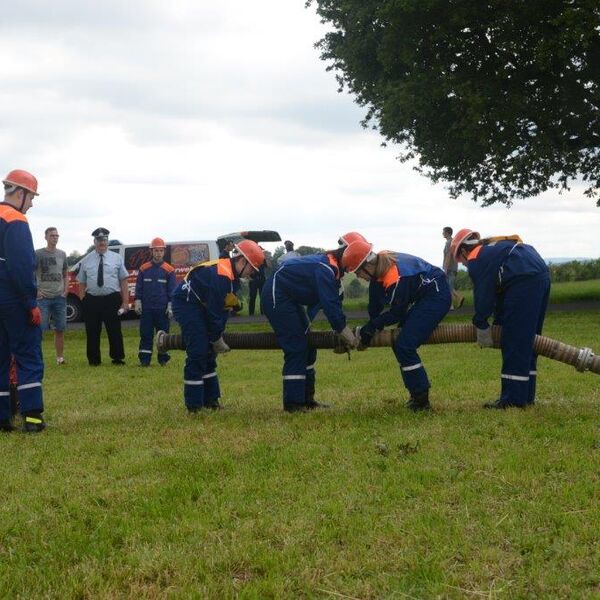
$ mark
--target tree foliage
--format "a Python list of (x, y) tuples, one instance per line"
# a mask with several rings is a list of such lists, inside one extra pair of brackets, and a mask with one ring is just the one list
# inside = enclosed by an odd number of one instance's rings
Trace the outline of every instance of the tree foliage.
[(600, 186), (600, 2), (589, 0), (307, 0), (307, 5), (314, 4), (323, 22), (333, 27), (317, 45), (321, 50), (321, 57), (337, 75), (341, 90), (347, 88), (367, 110), (363, 125), (378, 129), (386, 141), (401, 145), (401, 160), (417, 159), (418, 169), (436, 181), (448, 181), (452, 197), (466, 193), (484, 206), (498, 202), (510, 205), (514, 199), (531, 197), (551, 188), (567, 189), (571, 181), (579, 177), (586, 183), (588, 196), (597, 197)]
[(326, 251), (322, 248), (318, 247), (314, 247), (302, 245), (296, 248), (296, 250), (300, 256), (305, 256), (324, 253)]
[(82, 256), (77, 250), (73, 250), (67, 257), (67, 264), (69, 267), (75, 265), (82, 257)]

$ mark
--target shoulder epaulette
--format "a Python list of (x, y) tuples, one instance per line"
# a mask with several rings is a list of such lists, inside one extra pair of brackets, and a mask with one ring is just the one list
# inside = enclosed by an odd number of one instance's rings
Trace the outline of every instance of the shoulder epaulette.
[(196, 263), (191, 266), (187, 274), (185, 275), (184, 280), (187, 281), (191, 275), (194, 270), (201, 268), (209, 267), (217, 265), (219, 261), (218, 260), (205, 261), (201, 261)]
[(21, 221), (27, 223), (27, 219), (25, 215), (11, 206), (7, 204), (2, 204), (0, 207), (0, 218), (8, 223), (17, 221)]
[(149, 270), (147, 269), (151, 268), (152, 264), (151, 262), (147, 262), (142, 264), (139, 270), (142, 271)]
[(162, 267), (166, 272), (170, 273), (175, 271), (175, 268), (170, 264), (166, 262), (163, 262)]
[(381, 276), (376, 280), (381, 283), (385, 289), (386, 289), (394, 285), (400, 280), (401, 276), (397, 265), (393, 265)]

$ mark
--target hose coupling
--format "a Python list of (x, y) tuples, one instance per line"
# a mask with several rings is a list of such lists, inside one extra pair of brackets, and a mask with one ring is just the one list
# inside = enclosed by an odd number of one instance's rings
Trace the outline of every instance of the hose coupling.
[(583, 372), (589, 369), (591, 364), (594, 357), (594, 354), (590, 348), (584, 348), (586, 347), (580, 349), (578, 354), (577, 361), (575, 367), (578, 372)]

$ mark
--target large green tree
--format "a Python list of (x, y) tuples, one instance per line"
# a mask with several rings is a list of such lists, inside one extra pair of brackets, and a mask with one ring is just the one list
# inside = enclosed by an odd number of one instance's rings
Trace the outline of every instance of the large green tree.
[(349, 89), (367, 110), (363, 124), (378, 129), (386, 141), (400, 144), (401, 160), (417, 159), (418, 169), (436, 181), (447, 181), (453, 197), (465, 193), (486, 206), (498, 202), (510, 205), (514, 199), (534, 196), (550, 188), (566, 188), (577, 177), (585, 182), (588, 196), (597, 197), (600, 186), (600, 0), (307, 0), (331, 29), (318, 44), (329, 69), (336, 72), (341, 89)]

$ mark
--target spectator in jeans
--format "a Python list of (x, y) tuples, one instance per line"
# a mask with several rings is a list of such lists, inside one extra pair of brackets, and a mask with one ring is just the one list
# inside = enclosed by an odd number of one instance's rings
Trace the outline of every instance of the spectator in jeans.
[(54, 325), (54, 340), (57, 365), (64, 365), (64, 331), (66, 327), (66, 298), (68, 290), (67, 263), (67, 257), (65, 252), (57, 248), (59, 233), (55, 227), (49, 227), (45, 230), (46, 248), (36, 249), (36, 273), (38, 288), (38, 304), (41, 311), (42, 327), (43, 332), (49, 329), (51, 317)]

